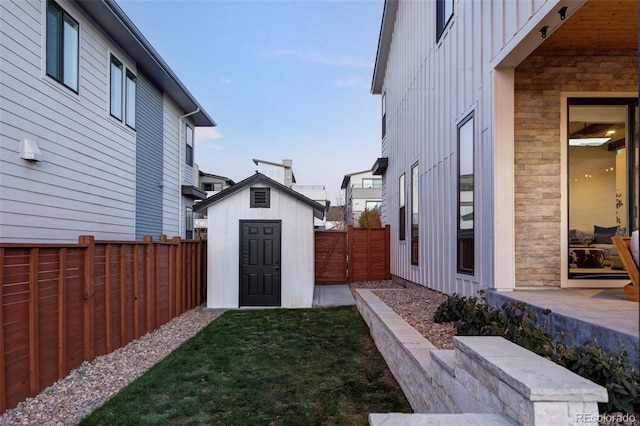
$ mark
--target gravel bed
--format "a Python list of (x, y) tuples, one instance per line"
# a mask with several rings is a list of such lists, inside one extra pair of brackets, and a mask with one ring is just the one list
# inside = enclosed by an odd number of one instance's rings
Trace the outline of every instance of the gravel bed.
[(453, 349), (452, 337), (456, 334), (452, 323), (437, 323), (433, 322), (433, 316), (438, 306), (448, 298), (446, 294), (424, 287), (408, 288), (388, 280), (383, 281), (370, 281), (350, 284), (352, 292), (359, 287), (369, 289), (408, 323), (419, 332), (438, 349)]
[(104, 403), (130, 383), (219, 316), (221, 312), (206, 312), (199, 307), (186, 312), (154, 331), (109, 354), (97, 357), (91, 362), (84, 362), (78, 367), (33, 398), (29, 398), (0, 416), (0, 425), (75, 425), (84, 417)]

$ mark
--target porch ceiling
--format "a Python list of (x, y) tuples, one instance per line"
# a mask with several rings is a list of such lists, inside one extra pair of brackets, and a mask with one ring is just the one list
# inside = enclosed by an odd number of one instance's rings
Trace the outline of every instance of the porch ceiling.
[(589, 0), (581, 7), (560, 26), (541, 44), (540, 48), (547, 49), (634, 50), (638, 50), (638, 0)]

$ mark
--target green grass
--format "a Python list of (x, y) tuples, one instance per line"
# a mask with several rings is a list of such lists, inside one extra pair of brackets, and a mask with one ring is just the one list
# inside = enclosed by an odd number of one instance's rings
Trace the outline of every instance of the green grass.
[(368, 412), (411, 412), (409, 405), (372, 341), (367, 327), (353, 306), (333, 308), (294, 310), (254, 310), (228, 311), (84, 420), (81, 425), (144, 424), (298, 425), (365, 425)]

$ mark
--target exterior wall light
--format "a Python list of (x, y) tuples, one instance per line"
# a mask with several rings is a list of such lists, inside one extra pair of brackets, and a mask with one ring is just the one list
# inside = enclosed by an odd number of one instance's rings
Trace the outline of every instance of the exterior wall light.
[(567, 6), (563, 6), (558, 12), (560, 14), (560, 18), (561, 20), (565, 20), (566, 18), (566, 13), (568, 8)]
[(547, 34), (548, 26), (543, 26), (540, 30), (540, 31), (542, 38), (546, 38)]

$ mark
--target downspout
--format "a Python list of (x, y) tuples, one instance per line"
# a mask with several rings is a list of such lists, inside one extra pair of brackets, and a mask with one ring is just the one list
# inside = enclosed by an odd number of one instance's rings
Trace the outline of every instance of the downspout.
[[(178, 197), (179, 214), (178, 215), (179, 234), (181, 237), (182, 223), (182, 212), (183, 214), (182, 206), (182, 175), (183, 169), (184, 159), (182, 155), (182, 128), (183, 120), (188, 117), (192, 115), (196, 114), (200, 112), (200, 107), (197, 107), (197, 109), (189, 113), (183, 115), (179, 117), (179, 153), (180, 151), (179, 160), (179, 168)], [(194, 132), (194, 141), (195, 139), (195, 130)], [(195, 153), (195, 149), (193, 152)]]

